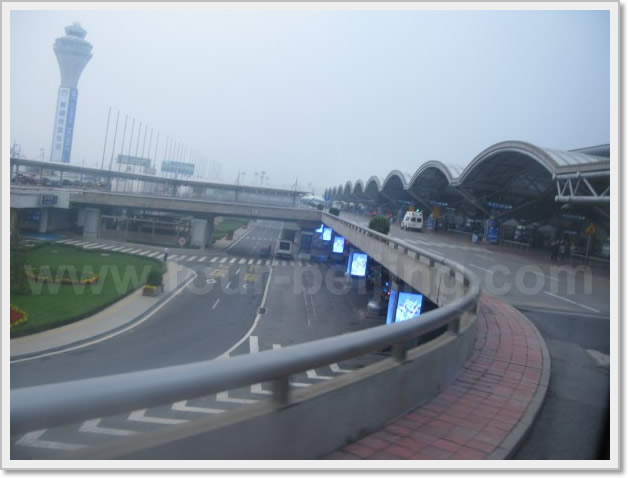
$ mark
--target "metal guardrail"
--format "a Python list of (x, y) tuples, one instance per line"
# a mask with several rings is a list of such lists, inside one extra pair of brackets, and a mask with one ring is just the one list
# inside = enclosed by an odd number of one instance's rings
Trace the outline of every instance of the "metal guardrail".
[(259, 352), (254, 356), (246, 355), (102, 377), (16, 389), (11, 391), (11, 435), (16, 434), (165, 404), (208, 395), (261, 382), (273, 382), (273, 401), (279, 404), (290, 402), (289, 381), (291, 375), (352, 358), (389, 347), (393, 347), (393, 356), (401, 361), (405, 354), (404, 343), (445, 326), (455, 334), (459, 329), (461, 317), (466, 312), (475, 313), (480, 293), (479, 281), (473, 273), (462, 266), (440, 256), (427, 253), (408, 244), (329, 215), (369, 237), (378, 239), (409, 259), (416, 260), (427, 256), (431, 267), (439, 264), (447, 268), (452, 276), (461, 274), (465, 295), (451, 303), (422, 315), (420, 321), (410, 320), (274, 350)]

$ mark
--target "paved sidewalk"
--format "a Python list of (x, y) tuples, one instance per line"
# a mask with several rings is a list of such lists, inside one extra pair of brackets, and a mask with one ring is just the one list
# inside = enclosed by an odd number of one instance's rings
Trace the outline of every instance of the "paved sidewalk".
[(550, 359), (547, 348), (538, 331), (528, 319), (512, 307), (491, 296), (483, 295), (480, 302), (480, 311), (475, 349), (459, 377), (432, 400), (375, 432), (325, 457), (329, 460), (473, 460), (484, 459), (493, 460), (506, 459), (515, 451), (533, 422), (541, 406), (549, 385)]
[(195, 274), (193, 270), (173, 262), (168, 262), (167, 271), (164, 277), (164, 293), (157, 298), (153, 297), (143, 296), (141, 288), (90, 317), (78, 321), (71, 324), (42, 332), (10, 340), (10, 355), (12, 360), (36, 356), (40, 354), (58, 351), (100, 338), (131, 325), (144, 317), (173, 295), (191, 279)]

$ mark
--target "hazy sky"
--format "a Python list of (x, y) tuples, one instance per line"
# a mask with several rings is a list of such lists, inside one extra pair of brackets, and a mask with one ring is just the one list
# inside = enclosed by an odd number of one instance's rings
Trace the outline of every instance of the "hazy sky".
[[(160, 134), (159, 163), (166, 136), (223, 164), (222, 180), (233, 183), (240, 169), (246, 172), (245, 183), (254, 181), (254, 172), (265, 171), (271, 186), (312, 184), (320, 195), (324, 188), (397, 170), (412, 172), (429, 159), (464, 165), (484, 149), (503, 140), (522, 140), (548, 148), (567, 149), (610, 143), (609, 11), (256, 11), (150, 10), (140, 3), (137, 10), (10, 11), (10, 140), (19, 144), (25, 157), (37, 157), (42, 147), (49, 158), (57, 91), (61, 78), (52, 45), (70, 23), (80, 21), (94, 54), (81, 75), (71, 163), (101, 165), (108, 109), (113, 108), (106, 157), (108, 163), (116, 113), (121, 115), (116, 149), (120, 147), (123, 118), (128, 115), (127, 143), (132, 119)], [(74, 4), (73, 8), (94, 8), (87, 4)]]

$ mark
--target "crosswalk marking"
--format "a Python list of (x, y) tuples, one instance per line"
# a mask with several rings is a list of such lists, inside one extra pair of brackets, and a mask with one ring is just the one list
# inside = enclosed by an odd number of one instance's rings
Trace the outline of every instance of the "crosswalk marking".
[(129, 251), (129, 254), (135, 254), (143, 250), (141, 249), (137, 249)]
[(213, 257), (209, 262), (212, 263), (217, 261), (218, 260), (218, 256)]
[(233, 258), (228, 262), (231, 264), (235, 263), (237, 259), (238, 258)]
[(254, 261), (254, 259), (249, 259), (248, 261), (248, 265), (252, 265)]
[(138, 255), (143, 256), (144, 256), (150, 253), (151, 251), (149, 250), (145, 250), (147, 251), (143, 251)]
[(207, 260), (208, 258), (208, 256), (204, 256), (200, 258), (199, 258), (198, 262), (203, 262)]
[[(294, 387), (298, 387), (302, 388), (311, 386), (311, 384), (307, 383), (298, 382), (290, 381), (290, 385)], [(277, 350), (281, 348), (281, 345), (279, 344), (273, 344), (273, 350)]]
[(68, 243), (72, 240), (70, 239), (62, 239), (64, 240), (55, 241), (58, 243)]
[(176, 255), (169, 256), (168, 260), (174, 260), (178, 258), (180, 256), (178, 255), (174, 254)]
[(256, 261), (258, 262), (255, 264), (260, 265), (262, 264), (262, 260), (260, 259)]
[[(124, 246), (120, 247), (117, 247), (111, 250), (114, 251), (121, 251), (119, 250), (124, 249)], [(128, 250), (130, 249), (125, 249), (125, 251)]]
[(87, 244), (89, 244), (88, 240), (87, 242), (79, 242), (72, 245), (81, 246)]
[(226, 257), (222, 258), (219, 262), (221, 263), (225, 263), (227, 261), (228, 257)]
[(116, 247), (115, 245), (109, 245), (111, 246), (104, 247), (103, 250), (108, 250), (112, 249)]
[(198, 256), (192, 256), (188, 258), (188, 261), (192, 261), (196, 260)]
[(74, 245), (82, 241), (80, 240), (71, 240), (66, 243), (69, 245)]
[(240, 260), (239, 263), (240, 264), (245, 264), (247, 262), (246, 259), (245, 260), (244, 258)]
[(155, 251), (157, 252), (154, 252), (150, 254), (149, 253), (147, 257), (153, 257), (157, 255), (158, 253), (159, 255), (159, 251)]

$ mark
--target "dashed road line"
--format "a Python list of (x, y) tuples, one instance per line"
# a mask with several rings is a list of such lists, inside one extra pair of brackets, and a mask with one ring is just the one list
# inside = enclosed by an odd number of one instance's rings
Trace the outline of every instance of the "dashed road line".
[(214, 310), (220, 301), (220, 298), (218, 298), (214, 304), (211, 309)]

